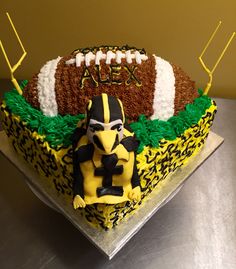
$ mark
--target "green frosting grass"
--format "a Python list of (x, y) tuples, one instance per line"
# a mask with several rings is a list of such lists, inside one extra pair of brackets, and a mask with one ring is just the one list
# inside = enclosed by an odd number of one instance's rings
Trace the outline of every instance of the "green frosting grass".
[(205, 113), (205, 112), (211, 105), (211, 99), (207, 95), (203, 95), (202, 90), (199, 90), (199, 97), (195, 99), (193, 103), (186, 105), (185, 110), (181, 111), (175, 116), (173, 116), (166, 121), (158, 120), (159, 119), (152, 120), (148, 120), (144, 115), (140, 115), (138, 121), (130, 124), (130, 128), (131, 127), (140, 143), (138, 150), (138, 154), (142, 151), (144, 147), (148, 145), (155, 148), (159, 147), (159, 142), (161, 139), (172, 140), (184, 133), (184, 131), (191, 127), (192, 125), (197, 124), (200, 119)]
[[(29, 129), (38, 133), (45, 136), (45, 140), (49, 143), (52, 148), (55, 148), (59, 146), (67, 146), (71, 145), (71, 136), (77, 125), (77, 123), (85, 117), (84, 114), (79, 114), (75, 116), (69, 115), (63, 116), (59, 115), (54, 117), (50, 117), (44, 116), (42, 112), (34, 108), (27, 102), (23, 96), (19, 95), (17, 91), (14, 89), (4, 94), (4, 99), (8, 109), (15, 115), (19, 116), (26, 124)], [(26, 79), (20, 85), (22, 89), (24, 88), (27, 83)]]
[[(56, 148), (59, 146), (67, 146), (71, 145), (71, 136), (77, 125), (80, 120), (84, 119), (85, 115), (81, 114), (74, 116), (71, 115), (50, 117), (44, 116), (42, 112), (34, 108), (27, 102), (23, 96), (19, 95), (17, 91), (14, 89), (11, 91), (6, 93), (4, 97), (7, 108), (14, 114), (20, 117), (22, 121), (24, 121), (30, 130), (38, 132), (40, 135), (44, 135), (46, 140), (52, 148)], [(192, 125), (197, 123), (205, 112), (211, 105), (211, 100), (208, 96), (204, 95), (200, 89), (199, 91), (199, 97), (195, 99), (193, 103), (186, 106), (184, 111), (179, 112), (178, 115), (172, 117), (166, 121), (156, 119), (154, 120), (148, 120), (144, 115), (140, 115), (138, 121), (130, 124), (131, 127), (140, 143), (138, 150), (139, 154), (145, 146), (158, 147), (161, 139), (173, 140), (178, 136), (179, 136)], [(26, 80), (21, 83), (22, 90), (28, 82)]]

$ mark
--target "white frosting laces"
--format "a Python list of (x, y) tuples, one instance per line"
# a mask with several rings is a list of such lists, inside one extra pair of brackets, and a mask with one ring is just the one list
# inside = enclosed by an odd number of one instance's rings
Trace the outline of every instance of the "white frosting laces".
[(148, 56), (144, 54), (140, 54), (140, 52), (136, 51), (133, 53), (129, 50), (124, 53), (123, 52), (118, 50), (116, 53), (109, 51), (106, 53), (101, 52), (103, 51), (97, 51), (96, 54), (90, 52), (86, 54), (78, 53), (76, 54), (75, 58), (73, 58), (67, 61), (66, 62), (67, 65), (76, 64), (76, 67), (80, 67), (81, 63), (85, 61), (85, 66), (90, 66), (91, 62), (91, 61), (95, 61), (95, 65), (99, 65), (101, 60), (105, 60), (106, 65), (107, 64), (111, 64), (111, 60), (113, 59), (117, 62), (115, 63), (121, 64), (122, 60), (122, 59), (126, 59), (127, 63), (131, 64), (134, 60), (135, 60), (137, 64), (141, 64), (143, 60), (144, 61), (148, 59)]

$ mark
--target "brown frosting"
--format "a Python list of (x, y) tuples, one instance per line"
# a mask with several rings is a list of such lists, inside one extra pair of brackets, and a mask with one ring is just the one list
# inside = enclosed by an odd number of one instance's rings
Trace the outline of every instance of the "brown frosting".
[(195, 98), (198, 97), (198, 92), (195, 87), (195, 82), (191, 80), (189, 76), (179, 67), (173, 64), (172, 63), (173, 72), (174, 70), (175, 80), (175, 110), (174, 115), (176, 115), (179, 111), (184, 110), (185, 106), (190, 103), (192, 103)]
[(38, 92), (37, 88), (38, 74), (34, 74), (32, 78), (28, 83), (24, 89), (23, 91), (23, 95), (27, 101), (28, 102), (34, 107), (36, 108), (40, 108), (40, 105), (38, 99)]
[[(152, 104), (153, 106), (155, 75), (155, 65), (154, 58), (152, 56), (147, 60), (142, 62), (142, 64), (136, 64), (133, 60), (133, 64), (128, 64), (124, 58), (118, 66), (113, 60), (110, 65), (114, 67), (111, 72), (111, 67), (105, 63), (105, 59), (100, 61), (100, 67), (95, 66), (92, 62), (87, 69), (86, 75), (91, 75), (89, 78), (82, 81), (86, 67), (83, 61), (79, 69), (75, 64), (68, 65), (64, 62), (71, 58), (62, 58), (58, 65), (55, 76), (56, 78), (56, 96), (59, 113), (63, 115), (68, 113), (73, 115), (85, 112), (87, 102), (94, 96), (103, 93), (117, 97), (122, 101), (126, 116), (132, 120), (136, 120), (140, 114), (144, 114), (150, 117), (153, 113)], [(99, 75), (96, 68), (100, 68), (100, 73)]]

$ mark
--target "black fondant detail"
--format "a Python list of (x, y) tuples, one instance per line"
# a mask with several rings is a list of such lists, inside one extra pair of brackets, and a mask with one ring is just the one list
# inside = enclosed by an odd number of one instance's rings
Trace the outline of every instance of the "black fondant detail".
[(92, 159), (94, 151), (94, 146), (91, 142), (90, 144), (84, 145), (80, 147), (74, 152), (73, 159), (76, 160), (77, 163), (81, 163)]
[(89, 124), (89, 129), (93, 132), (99, 131), (103, 131), (104, 130), (104, 126), (100, 124), (96, 123), (98, 124)]
[(127, 151), (130, 152), (134, 151), (136, 152), (139, 145), (139, 143), (134, 136), (129, 136), (127, 137), (121, 140), (123, 141), (119, 142), (124, 146)]
[(110, 113), (110, 122), (115, 120), (120, 119), (121, 119), (123, 123), (123, 120), (122, 109), (118, 100), (113, 96), (108, 96), (108, 101)]
[(138, 186), (140, 186), (140, 179), (138, 173), (137, 167), (136, 156), (133, 156), (136, 158), (134, 158), (133, 173), (131, 180), (132, 188), (134, 188)]
[(112, 148), (112, 152), (119, 144), (119, 138), (118, 134), (116, 134), (116, 138)]
[(117, 175), (119, 175), (123, 173), (123, 165), (120, 165), (116, 166), (118, 159), (116, 154), (113, 154), (109, 155), (103, 155), (102, 158), (102, 163), (104, 166), (105, 167), (100, 167), (95, 169), (94, 174), (96, 176), (103, 176), (103, 187), (107, 187), (112, 186), (112, 176), (116, 174)]
[[(113, 172), (113, 175), (119, 175), (123, 173), (123, 165), (119, 165), (115, 167), (112, 172)], [(105, 172), (105, 171), (104, 167), (99, 167), (95, 169), (94, 175), (97, 176), (104, 176)]]
[(103, 155), (102, 158), (102, 163), (104, 166), (104, 167), (107, 171), (112, 172), (113, 169), (115, 168), (118, 161), (118, 158), (116, 154), (112, 154), (110, 155)]
[(105, 150), (101, 142), (97, 136), (98, 135), (94, 135), (93, 137), (93, 141), (99, 149), (103, 150), (104, 151)]
[(83, 198), (84, 198), (84, 193), (83, 178), (84, 180), (80, 167), (80, 165), (76, 165), (76, 167), (74, 164), (73, 175), (73, 179), (74, 177), (73, 184), (73, 194), (74, 196), (79, 195)]
[(133, 133), (133, 131), (127, 122), (125, 120), (124, 127), (126, 129), (131, 133)]
[(87, 120), (89, 123), (90, 119), (94, 119), (100, 122), (104, 122), (104, 112), (102, 96), (94, 96), (92, 99), (92, 105), (89, 111), (88, 112)]
[(73, 131), (75, 132), (73, 133), (71, 138), (72, 142), (72, 147), (74, 150), (77, 146), (78, 142), (81, 138), (83, 136), (86, 134), (86, 129), (82, 127), (77, 128)]
[(119, 132), (121, 129), (123, 125), (119, 123), (120, 124), (116, 124), (111, 127), (111, 130), (117, 130)]
[(97, 196), (100, 197), (106, 195), (119, 196), (123, 196), (123, 187), (121, 186), (111, 186), (107, 187), (101, 187), (97, 188)]
[(90, 160), (91, 160), (94, 152), (94, 148), (93, 144), (89, 144), (87, 145), (81, 146), (79, 149), (74, 151), (73, 156), (73, 188), (73, 193), (75, 197), (75, 195), (79, 195), (83, 198), (84, 198), (84, 194), (83, 179), (84, 181), (83, 175), (80, 168), (80, 163)]

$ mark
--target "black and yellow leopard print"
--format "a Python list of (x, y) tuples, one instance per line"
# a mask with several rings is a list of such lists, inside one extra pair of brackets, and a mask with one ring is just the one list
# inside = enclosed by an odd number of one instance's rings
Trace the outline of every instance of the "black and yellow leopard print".
[[(140, 178), (142, 194), (142, 198), (139, 203), (129, 202), (125, 202), (115, 205), (99, 204), (87, 205), (85, 209), (79, 210), (89, 223), (105, 229), (114, 227), (124, 218), (140, 206), (150, 192), (169, 174), (187, 162), (191, 156), (196, 155), (203, 145), (211, 127), (216, 111), (216, 106), (213, 101), (212, 104), (197, 124), (186, 130), (183, 134), (172, 141), (162, 139), (159, 143), (159, 148), (145, 147), (143, 151), (137, 155), (137, 165)], [(59, 195), (69, 203), (72, 204), (72, 184), (73, 180), (72, 173), (72, 148), (59, 147), (56, 149), (52, 149), (42, 136), (28, 129), (25, 123), (21, 121), (19, 117), (11, 114), (7, 109), (5, 105), (1, 105), (1, 111), (2, 125), (14, 148), (17, 153), (23, 156), (24, 159), (33, 166), (35, 170), (47, 180)]]

